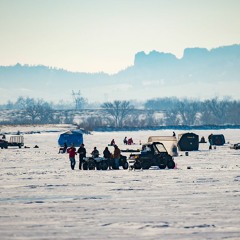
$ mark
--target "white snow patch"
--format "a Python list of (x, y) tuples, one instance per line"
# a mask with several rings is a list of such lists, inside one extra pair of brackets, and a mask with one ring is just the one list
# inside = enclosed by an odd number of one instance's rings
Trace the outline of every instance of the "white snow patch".
[[(179, 152), (179, 156), (174, 158), (178, 169), (168, 170), (161, 170), (157, 168), (141, 171), (118, 170), (96, 171), (89, 171), (71, 170), (67, 154), (58, 154), (58, 147), (57, 142), (60, 132), (43, 132), (39, 134), (25, 134), (25, 145), (31, 148), (19, 148), (0, 149), (0, 225), (1, 239), (144, 239), (239, 239), (240, 235), (239, 222), (240, 209), (239, 205), (240, 193), (240, 151), (231, 149), (229, 144), (239, 142), (240, 130), (228, 130), (191, 131), (206, 138), (211, 133), (223, 133), (228, 144), (208, 151), (208, 144), (200, 144), (199, 151), (189, 152), (189, 156), (185, 156), (184, 152)], [(140, 148), (139, 141), (146, 142), (149, 136), (156, 135), (172, 135), (172, 130), (164, 130), (160, 131), (114, 132), (95, 132), (91, 135), (84, 135), (84, 141), (88, 155), (96, 145), (101, 153), (113, 137), (121, 149), (126, 148), (121, 141), (125, 136), (132, 137), (136, 144), (131, 147)], [(15, 132), (22, 129), (17, 127), (7, 129)], [(30, 125), (28, 131), (34, 130)], [(36, 145), (40, 147), (37, 149), (32, 147)]]

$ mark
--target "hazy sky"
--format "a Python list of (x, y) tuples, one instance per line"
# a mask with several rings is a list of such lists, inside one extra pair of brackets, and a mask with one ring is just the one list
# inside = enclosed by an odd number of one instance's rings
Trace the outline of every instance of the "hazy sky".
[(204, 47), (209, 49), (221, 46), (240, 43), (240, 0), (0, 0), (0, 65), (13, 65), (17, 63), (34, 65), (38, 64), (62, 68), (72, 71), (85, 72), (96, 72), (103, 71), (109, 73), (114, 73), (133, 64), (135, 52), (143, 51), (148, 52), (153, 50), (172, 53), (181, 58), (185, 47)]

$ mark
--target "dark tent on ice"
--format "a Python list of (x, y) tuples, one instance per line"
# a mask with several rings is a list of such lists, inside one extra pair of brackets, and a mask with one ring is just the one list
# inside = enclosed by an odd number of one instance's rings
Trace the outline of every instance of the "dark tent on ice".
[(64, 143), (66, 143), (68, 147), (72, 145), (73, 143), (75, 147), (76, 146), (81, 146), (79, 145), (83, 143), (83, 134), (81, 130), (72, 130), (65, 132), (61, 134), (60, 135), (58, 140), (58, 144), (62, 147), (64, 146)]
[(220, 146), (225, 144), (225, 138), (223, 134), (214, 134), (211, 136), (212, 142), (211, 140), (211, 145), (215, 145)]
[(198, 150), (199, 146), (199, 136), (197, 134), (191, 133), (185, 133), (183, 134), (179, 134), (178, 137), (178, 147), (180, 151), (193, 151)]

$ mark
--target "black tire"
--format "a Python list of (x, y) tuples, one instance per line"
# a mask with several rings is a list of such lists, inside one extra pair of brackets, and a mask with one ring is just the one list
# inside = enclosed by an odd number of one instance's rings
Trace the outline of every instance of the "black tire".
[(167, 164), (168, 169), (174, 169), (175, 165), (175, 162), (173, 160), (169, 160)]
[(96, 163), (96, 168), (97, 170), (101, 170), (101, 163), (99, 162)]
[(103, 170), (107, 170), (108, 168), (108, 162), (106, 161), (102, 161), (100, 166), (101, 166), (102, 171)]
[(88, 169), (91, 170), (95, 170), (95, 163), (92, 161), (91, 160), (88, 164)]
[(142, 162), (142, 169), (144, 169), (145, 170), (150, 168), (150, 164), (146, 162)]
[(85, 162), (83, 162), (83, 170), (88, 170), (88, 164), (85, 160)]
[(123, 166), (122, 164), (123, 169), (126, 169), (124, 170), (128, 169), (129, 165), (127, 161), (123, 162)]
[(136, 161), (133, 166), (134, 166), (134, 169), (141, 169), (142, 167), (140, 162)]
[(161, 169), (165, 169), (166, 168), (166, 164), (163, 163), (159, 165), (160, 170)]

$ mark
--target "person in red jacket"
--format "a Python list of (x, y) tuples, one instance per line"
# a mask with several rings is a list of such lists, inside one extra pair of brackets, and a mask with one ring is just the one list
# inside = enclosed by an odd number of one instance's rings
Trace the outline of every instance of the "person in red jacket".
[(76, 162), (75, 159), (75, 155), (77, 154), (76, 151), (76, 147), (75, 149), (74, 144), (72, 144), (70, 148), (68, 150), (70, 163), (71, 169), (74, 170)]

